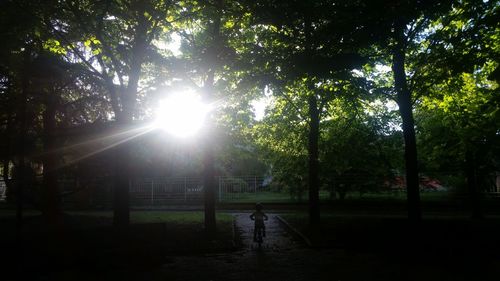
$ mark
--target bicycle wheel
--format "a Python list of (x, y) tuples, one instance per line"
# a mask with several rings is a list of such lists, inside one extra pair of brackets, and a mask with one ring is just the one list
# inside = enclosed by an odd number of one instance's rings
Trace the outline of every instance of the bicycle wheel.
[(259, 248), (260, 248), (263, 242), (262, 231), (262, 230), (260, 227), (257, 232), (257, 241)]

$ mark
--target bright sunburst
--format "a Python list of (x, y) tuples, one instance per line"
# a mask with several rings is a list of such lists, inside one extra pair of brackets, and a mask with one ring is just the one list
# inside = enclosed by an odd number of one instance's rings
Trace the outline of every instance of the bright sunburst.
[(178, 137), (187, 137), (192, 136), (202, 128), (206, 114), (210, 111), (210, 107), (202, 102), (200, 97), (194, 93), (186, 92), (184, 93), (175, 93), (160, 102), (156, 115), (155, 127), (162, 128), (167, 132)]

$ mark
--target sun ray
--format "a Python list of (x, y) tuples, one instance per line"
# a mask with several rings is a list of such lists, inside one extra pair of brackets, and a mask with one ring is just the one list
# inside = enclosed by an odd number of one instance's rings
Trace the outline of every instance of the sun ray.
[(149, 129), (143, 131), (126, 138), (113, 143), (104, 147), (91, 152), (74, 159), (73, 159), (62, 166), (67, 166), (75, 163), (92, 156), (112, 148), (131, 140), (135, 138), (145, 134), (153, 130), (153, 128), (149, 128)]
[(89, 152), (79, 156), (64, 163), (62, 163), (53, 169), (59, 169), (73, 164), (117, 146), (154, 130), (154, 126), (148, 125), (146, 126), (142, 126), (135, 128), (118, 132), (113, 134), (102, 136), (74, 144), (49, 151), (45, 152), (41, 154), (37, 155), (42, 157), (51, 154), (58, 153), (67, 152), (71, 150), (83, 150), (88, 147), (94, 146), (98, 146), (98, 148), (93, 149)]

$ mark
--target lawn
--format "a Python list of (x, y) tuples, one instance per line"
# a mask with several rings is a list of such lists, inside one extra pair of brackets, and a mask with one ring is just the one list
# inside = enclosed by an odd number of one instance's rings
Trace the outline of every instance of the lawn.
[(369, 252), (395, 258), (408, 258), (439, 260), (461, 260), (473, 257), (480, 259), (487, 259), (493, 256), (497, 257), (500, 250), (500, 241), (491, 238), (500, 236), (500, 221), (496, 219), (487, 219), (476, 221), (461, 217), (440, 217), (426, 218), (418, 225), (409, 224), (406, 218), (402, 217), (376, 216), (339, 216), (339, 214), (327, 213), (322, 214), (321, 221), (318, 226), (313, 227), (308, 224), (308, 216), (304, 213), (289, 213), (280, 215), (290, 226), (306, 237), (314, 248), (333, 248), (356, 252)]
[[(27, 262), (25, 271), (39, 273), (56, 271), (62, 268), (69, 270), (102, 271), (131, 267), (143, 270), (163, 264), (169, 255), (186, 255), (212, 253), (232, 251), (235, 246), (233, 234), (233, 217), (229, 214), (217, 213), (217, 233), (215, 237), (209, 239), (204, 231), (203, 212), (171, 212), (149, 211), (133, 211), (131, 215), (131, 224), (126, 232), (118, 231), (112, 227), (112, 212), (66, 212), (64, 218), (64, 227), (50, 233), (45, 227), (41, 216), (31, 216), (26, 219), (23, 235), (24, 258)], [(3, 241), (10, 241), (0, 245), (0, 249), (3, 257), (13, 257), (18, 250), (15, 241), (15, 217), (13, 212), (4, 212), (0, 217), (0, 229)], [(7, 259), (3, 262), (4, 268), (14, 268), (15, 259)], [(15, 274), (6, 269), (3, 274)]]
[[(225, 193), (223, 197), (219, 199), (222, 203), (254, 203), (258, 202), (265, 203), (290, 203), (307, 202), (308, 199), (307, 192), (304, 192), (304, 196), (299, 200), (298, 198), (294, 198), (287, 192), (278, 192), (264, 191), (260, 191), (256, 193), (252, 192), (232, 193)], [(326, 191), (320, 191), (320, 200), (329, 200), (329, 193)]]
[[(167, 211), (130, 211), (130, 220), (131, 224), (152, 223), (181, 224), (190, 224), (202, 227), (204, 218), (203, 212), (189, 212)], [(71, 211), (66, 213), (72, 216), (100, 218), (105, 220), (107, 219), (111, 220), (113, 216), (113, 213), (108, 211)], [(225, 213), (217, 213), (217, 219), (219, 223), (223, 225), (232, 223), (233, 217), (232, 215)]]
[[(222, 197), (219, 198), (219, 201), (225, 203), (253, 203), (257, 202), (268, 203), (290, 203), (307, 202), (308, 198), (307, 192), (305, 192), (301, 199), (294, 198), (287, 192), (258, 191), (258, 192), (224, 193)], [(358, 192), (347, 193), (343, 201), (406, 201), (407, 197), (406, 192), (401, 191), (399, 192), (396, 191), (392, 192), (365, 193), (361, 194)], [(446, 192), (421, 192), (420, 194), (421, 200), (425, 202), (448, 201), (456, 199), (452, 193)], [(321, 190), (319, 193), (320, 200), (325, 202), (331, 200), (329, 191)]]
[[(131, 224), (127, 239), (133, 241), (130, 246), (136, 244), (142, 247), (163, 248), (163, 251), (171, 253), (195, 253), (225, 251), (231, 250), (234, 245), (233, 236), (233, 217), (229, 214), (221, 213), (217, 213), (217, 235), (212, 239), (207, 239), (205, 235), (204, 226), (204, 214), (200, 212), (153, 211), (132, 211), (130, 214), (130, 220)], [(84, 226), (77, 224), (84, 221), (88, 225), (93, 225), (102, 229), (107, 229), (111, 228), (112, 218), (112, 212), (68, 212), (68, 223), (72, 224), (74, 229), (80, 229)]]

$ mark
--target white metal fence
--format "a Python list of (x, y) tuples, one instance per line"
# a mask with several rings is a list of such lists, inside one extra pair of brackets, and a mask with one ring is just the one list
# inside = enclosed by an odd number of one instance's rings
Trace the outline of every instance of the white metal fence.
[[(171, 203), (186, 202), (202, 202), (204, 197), (204, 189), (202, 179), (193, 177), (172, 177), (168, 178), (137, 178), (130, 181), (129, 186), (130, 203), (134, 205), (159, 205)], [(217, 177), (216, 196), (218, 202), (237, 201), (253, 201), (257, 200), (257, 195), (265, 190), (263, 177), (253, 176), (242, 176), (240, 177)], [(72, 203), (80, 200), (85, 200), (92, 205), (105, 205), (111, 203), (113, 195), (113, 185), (112, 181), (104, 179), (96, 179), (83, 183), (78, 183), (74, 180), (66, 181), (60, 181), (60, 189), (69, 194), (74, 190), (83, 187), (81, 191), (78, 191), (64, 199), (64, 203)], [(86, 196), (80, 196), (85, 193), (89, 194)]]
[(0, 200), (5, 200), (6, 194), (6, 185), (2, 178), (0, 181)]
[(131, 181), (130, 188), (130, 198), (132, 203), (147, 204), (160, 204), (175, 201), (200, 201), (203, 197), (203, 187), (200, 180), (198, 178), (178, 177), (176, 178), (152, 178), (138, 179)]
[(264, 185), (264, 178), (256, 176), (243, 176), (241, 177), (219, 177), (218, 200), (219, 202), (228, 201), (252, 201), (257, 200), (259, 193), (264, 192), (266, 188)]

